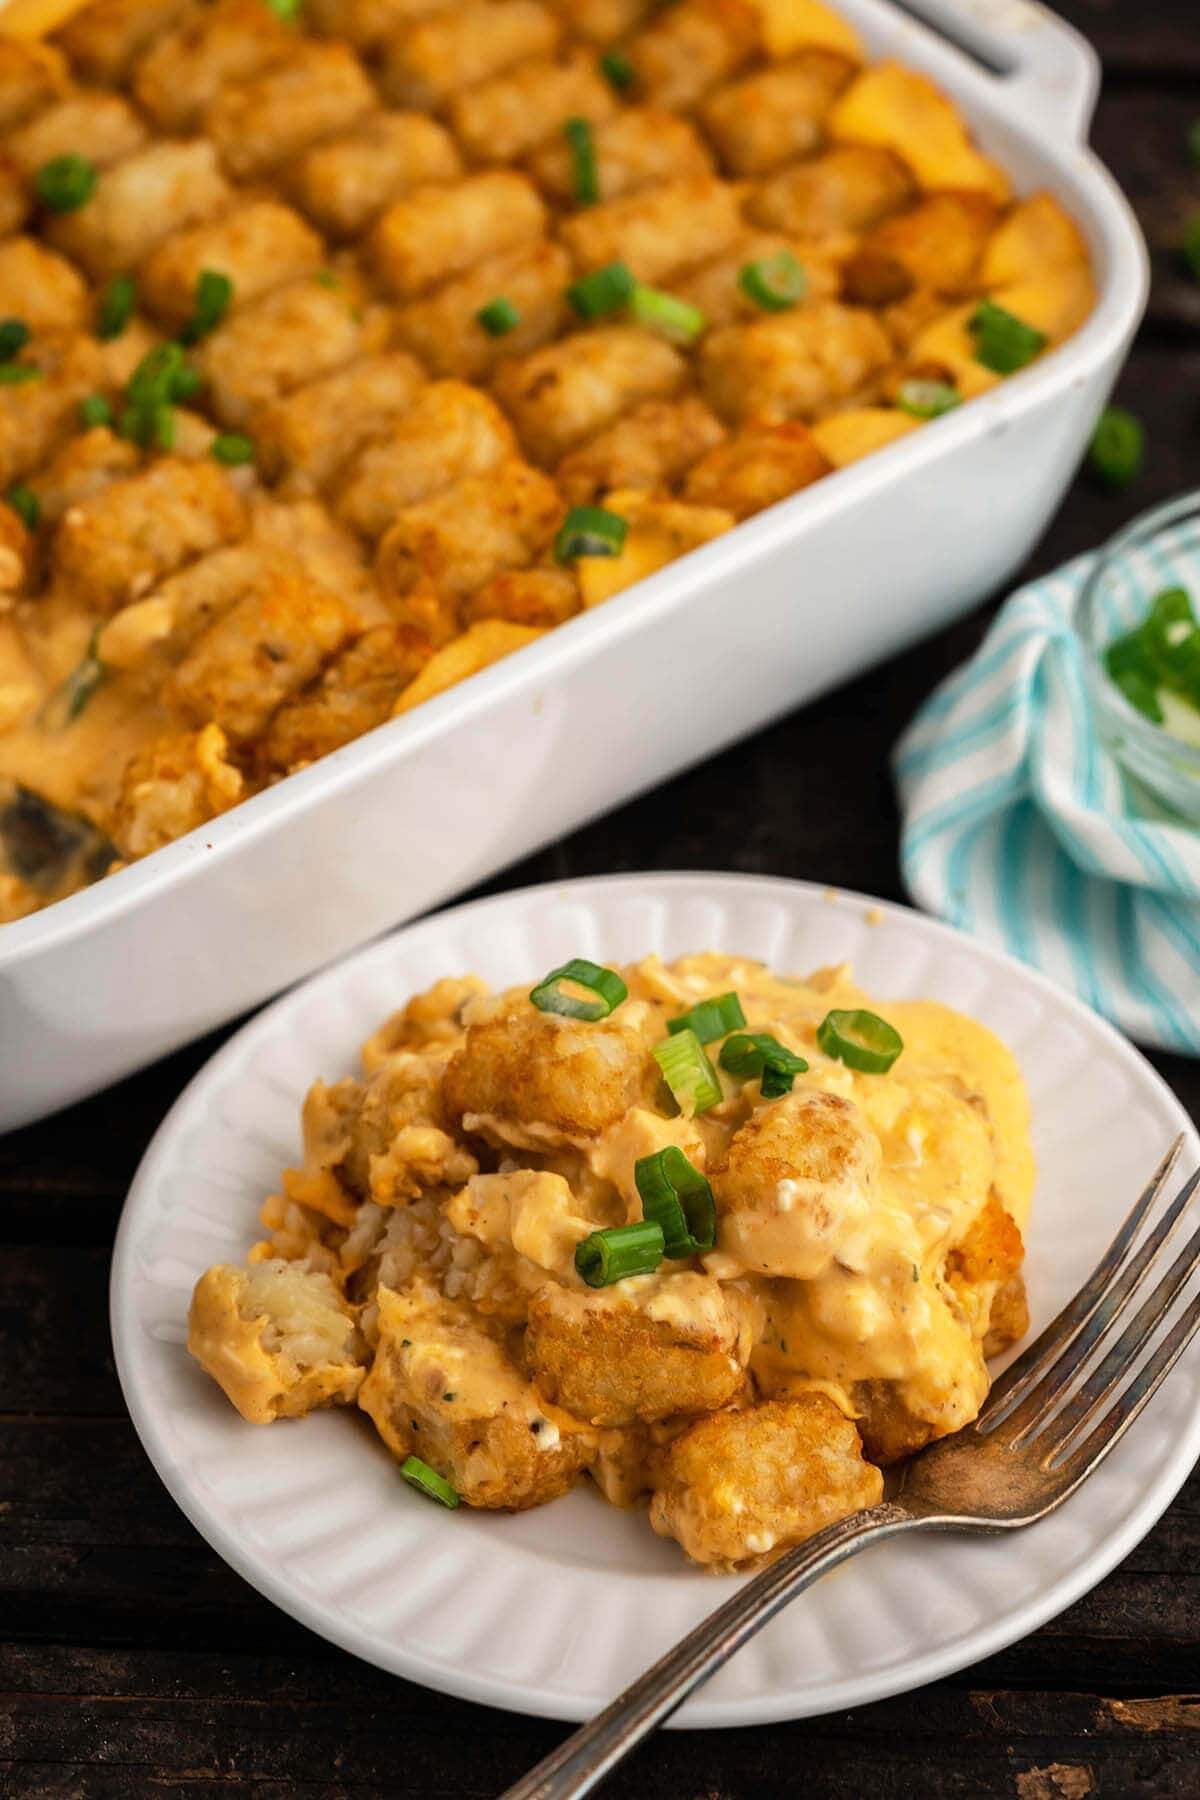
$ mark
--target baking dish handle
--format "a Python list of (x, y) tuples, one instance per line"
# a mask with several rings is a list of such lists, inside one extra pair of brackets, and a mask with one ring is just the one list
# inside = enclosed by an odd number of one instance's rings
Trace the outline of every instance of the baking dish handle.
[(1026, 125), (1045, 135), (1075, 143), (1085, 143), (1099, 88), (1101, 64), (1093, 48), (1081, 34), (1036, 0), (903, 0), (903, 7), (990, 68), (1012, 109)]

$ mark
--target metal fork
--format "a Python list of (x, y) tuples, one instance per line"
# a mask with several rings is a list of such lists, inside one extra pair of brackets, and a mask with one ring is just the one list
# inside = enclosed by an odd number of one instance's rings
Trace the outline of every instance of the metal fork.
[(910, 1460), (897, 1498), (833, 1523), (759, 1573), (612, 1702), (501, 1796), (499, 1800), (575, 1800), (593, 1791), (638, 1742), (661, 1723), (797, 1594), (867, 1545), (912, 1530), (944, 1529), (992, 1533), (1029, 1525), (1057, 1508), (1096, 1469), (1140, 1413), (1200, 1327), (1200, 1293), (1151, 1349), (1152, 1340), (1200, 1261), (1199, 1228), (1100, 1360), (1092, 1360), (1144, 1280), (1200, 1183), (1200, 1168), (1190, 1175), (1139, 1248), (1137, 1241), (1185, 1142), (1180, 1135), (1165, 1156), (1092, 1275), (1077, 1295), (995, 1384), (976, 1422)]

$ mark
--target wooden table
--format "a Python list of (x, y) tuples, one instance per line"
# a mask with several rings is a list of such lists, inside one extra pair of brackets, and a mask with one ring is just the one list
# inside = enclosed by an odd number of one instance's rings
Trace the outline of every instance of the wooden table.
[[(0, 1684), (8, 1723), (0, 1725), (0, 1793), (20, 1798), (241, 1795), (426, 1799), (492, 1796), (553, 1745), (563, 1728), (428, 1694), (359, 1664), (292, 1623), (242, 1583), (190, 1529), (161, 1488), (135, 1439), (115, 1380), (106, 1317), (106, 1268), (122, 1198), (142, 1150), (176, 1094), (220, 1040), (213, 1037), (57, 1118), (0, 1142)], [(1099, 1588), (1025, 1642), (933, 1688), (845, 1715), (771, 1728), (660, 1736), (604, 1791), (635, 1800), (738, 1800), (781, 1795), (916, 1800), (1002, 1795), (1031, 1800), (1200, 1796), (1200, 1483), (1194, 1478), (1152, 1534)], [(716, 867), (806, 877), (899, 899), (895, 808), (887, 770), (888, 748), (925, 693), (974, 646), (989, 615), (984, 612), (506, 874), (494, 887), (616, 870)], [(1200, 111), (1200, 19), (1191, 0), (1073, 0), (1064, 9), (1097, 43), (1109, 72), (1095, 142), (1136, 202), (1155, 251), (1155, 297), (1120, 390), (1149, 428), (1146, 473), (1120, 496), (1079, 480), (1030, 565), (1040, 571), (1102, 538), (1137, 511), (1200, 481), (1200, 292), (1172, 254), (1182, 218), (1200, 207), (1200, 170), (1188, 168), (1183, 133)], [(1200, 1067), (1162, 1056), (1154, 1061), (1197, 1116)]]

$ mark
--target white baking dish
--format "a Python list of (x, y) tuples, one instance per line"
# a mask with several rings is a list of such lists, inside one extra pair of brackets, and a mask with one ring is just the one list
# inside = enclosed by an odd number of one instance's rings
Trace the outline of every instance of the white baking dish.
[[(1100, 297), (1086, 325), (1053, 355), (960, 410), (786, 501), (526, 649), (92, 889), (0, 930), (0, 1129), (24, 1123), (108, 1083), (247, 1008), (372, 935), (409, 918), (966, 611), (1022, 562), (1066, 488), (1141, 315), (1148, 281), (1144, 247), (1123, 196), (1083, 142), (1098, 82), (1091, 48), (1046, 10), (1022, 0), (919, 0), (926, 26), (882, 0), (837, 0), (877, 55), (894, 55), (940, 82), (1020, 188), (1051, 187), (1087, 233)], [(973, 47), (991, 69), (953, 47), (938, 29)]]

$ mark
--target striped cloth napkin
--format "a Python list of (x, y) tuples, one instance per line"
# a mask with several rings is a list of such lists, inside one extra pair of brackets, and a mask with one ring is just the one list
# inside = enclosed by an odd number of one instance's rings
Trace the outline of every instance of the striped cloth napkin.
[[(1200, 836), (1130, 796), (1117, 763), (1092, 728), (1080, 644), (1070, 628), (1071, 613), (1094, 558), (1090, 554), (1015, 592), (1003, 606), (975, 657), (936, 689), (895, 747), (894, 768), (903, 814), (901, 857), (905, 884), (917, 904), (1042, 970), (1143, 1043), (1200, 1056)], [(1143, 612), (1161, 583), (1148, 573)], [(1200, 567), (1190, 592), (1200, 598)]]

